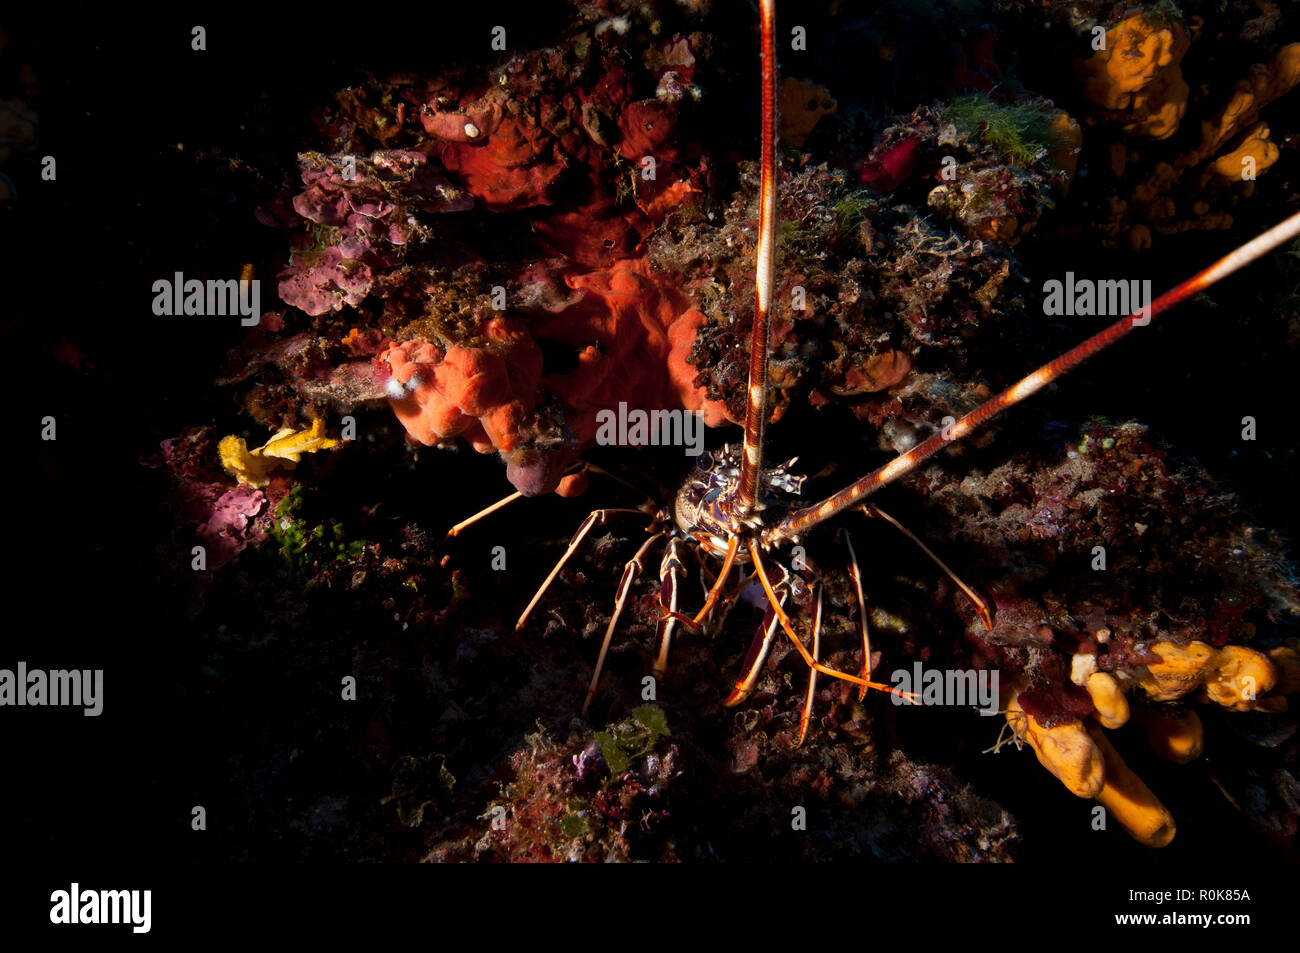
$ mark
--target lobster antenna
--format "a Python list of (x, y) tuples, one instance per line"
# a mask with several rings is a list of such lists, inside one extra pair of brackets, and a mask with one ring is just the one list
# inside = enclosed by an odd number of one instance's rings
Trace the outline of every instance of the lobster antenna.
[(816, 504), (794, 511), (763, 534), (767, 545), (797, 538), (800, 534), (854, 505), (870, 494), (914, 469), (922, 462), (1057, 379), (1087, 359), (1127, 335), (1133, 328), (1147, 325), (1150, 320), (1254, 261), (1300, 234), (1299, 211), (1157, 298), (1146, 312), (1133, 312), (1026, 376), (1009, 388), (959, 419), (955, 424), (932, 436), (865, 477)]
[(774, 24), (774, 0), (760, 0), (762, 83), (762, 109), (760, 211), (756, 272), (756, 302), (753, 322), (742, 462), (731, 514), (737, 527), (750, 521), (758, 506), (758, 488), (767, 416), (768, 354), (770, 335), (770, 310), (774, 268), (776, 196), (776, 70)]

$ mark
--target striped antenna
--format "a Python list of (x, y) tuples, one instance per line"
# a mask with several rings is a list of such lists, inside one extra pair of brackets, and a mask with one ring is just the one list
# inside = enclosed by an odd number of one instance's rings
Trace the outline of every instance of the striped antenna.
[(1127, 335), (1133, 328), (1146, 325), (1150, 320), (1254, 261), (1300, 234), (1300, 215), (1299, 211), (1157, 298), (1151, 305), (1149, 313), (1135, 312), (1121, 319), (1050, 362), (1037, 369), (1003, 392), (964, 416), (953, 425), (934, 435), (875, 471), (817, 504), (794, 511), (764, 533), (763, 541), (769, 545), (792, 539), (857, 503), (870, 494), (916, 468), (919, 464), (1057, 379), (1087, 359)]
[(742, 462), (737, 490), (732, 503), (732, 514), (737, 526), (749, 521), (758, 507), (758, 488), (767, 415), (768, 353), (770, 334), (770, 310), (774, 270), (776, 195), (776, 70), (774, 24), (774, 0), (760, 0), (762, 67), (762, 109), (760, 211), (756, 274), (756, 304), (753, 322)]

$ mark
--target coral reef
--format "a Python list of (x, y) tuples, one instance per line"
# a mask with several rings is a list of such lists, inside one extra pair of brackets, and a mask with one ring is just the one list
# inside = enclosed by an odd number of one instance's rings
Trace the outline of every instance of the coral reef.
[[(1167, 844), (1178, 805), (1148, 756), (1186, 765), (1194, 796), (1219, 802), (1280, 851), (1294, 850), (1298, 744), (1285, 697), (1297, 691), (1293, 622), (1300, 602), (1283, 543), (1197, 465), (1139, 424), (1091, 418), (1088, 394), (1057, 406), (1062, 420), (977, 434), (966, 446), (890, 488), (908, 524), (986, 590), (997, 607), (987, 633), (955, 586), (847, 516), (859, 548), (868, 599), (864, 621), (830, 526), (809, 539), (804, 567), (792, 566), (790, 608), (805, 632), (815, 583), (827, 606), (821, 659), (842, 671), (860, 671), (859, 622), (870, 621), (878, 673), (917, 663), (1002, 675), (1004, 719), (894, 705), (823, 678), (814, 690), (809, 741), (796, 744), (808, 683), (807, 667), (785, 639), (775, 646), (747, 703), (723, 707), (750, 638), (769, 621), (742, 589), (724, 626), (680, 633), (657, 696), (644, 693), (649, 646), (662, 619), (653, 565), (630, 588), (590, 723), (574, 718), (628, 558), (644, 540), (635, 507), (670, 502), (681, 457), (595, 447), (596, 413), (619, 406), (697, 411), (715, 428), (744, 418), (755, 284), (757, 177), (753, 116), (733, 107), (734, 79), (754, 66), (751, 38), (731, 35), (711, 11), (581, 4), (543, 45), (428, 72), (368, 76), (336, 94), (315, 116), (318, 141), (288, 148), (289, 181), (260, 187), (259, 217), (282, 304), (243, 332), (193, 421), (150, 460), (171, 483), (164, 568), (179, 573), (198, 540), (207, 570), (189, 576), (198, 686), (214, 699), (262, 685), (266, 671), (350, 673), (357, 696), (345, 713), (315, 697), (274, 703), (286, 726), (266, 727), (261, 713), (234, 712), (232, 734), (259, 739), (255, 759), (232, 740), (224, 763), (244, 786), (229, 796), (251, 823), (232, 853), (483, 861), (771, 859), (1014, 860), (1046, 837), (1071, 796), (1097, 800), (1143, 846)], [(1133, 250), (1184, 232), (1229, 226), (1265, 195), (1294, 200), (1239, 176), (1251, 160), (1257, 173), (1286, 166), (1290, 120), (1273, 103), (1297, 82), (1296, 45), (1285, 45), (1266, 9), (1251, 26), (1233, 13), (1244, 62), (1266, 62), (1230, 89), (1197, 55), (1203, 32), (1167, 6), (1120, 12), (1110, 3), (885, 4), (867, 20), (841, 24), (853, 76), (900, 77), (894, 85), (847, 81), (842, 65), (807, 63), (809, 77), (783, 83), (769, 453), (805, 457), (811, 492), (830, 491), (906, 450), (1031, 367), (1049, 341), (1079, 330), (1044, 326), (1029, 290), (1071, 255), (1117, 267), (1103, 243)], [(1026, 9), (1055, 25), (1043, 44), (1058, 68), (1044, 94), (1022, 84), (1014, 39)], [(525, 496), (580, 493), (572, 464), (591, 460), (591, 500), (514, 502), (497, 521), (444, 540), (448, 526), (502, 497), (505, 479)], [(513, 620), (594, 507), (614, 512), (557, 576), (548, 602), (521, 633)], [(712, 559), (687, 567), (682, 597), (696, 607), (716, 568)], [(1061, 69), (1098, 24), (1107, 48)], [(998, 727), (1034, 751), (993, 755)], [(353, 415), (358, 437), (335, 442), (338, 414)], [(250, 420), (276, 435), (249, 449)]]
[[(932, 471), (917, 480), (931, 499), (954, 514), (956, 537), (980, 542), (986, 559), (1002, 566), (1002, 581), (992, 588), (999, 616), (993, 632), (967, 631), (996, 657), (1004, 677), (1024, 676), (1008, 691), (1007, 719), (1017, 738), (1027, 741), (1039, 759), (1074, 795), (1098, 799), (1135, 838), (1149, 846), (1162, 846), (1174, 836), (1173, 818), (1101, 735), (1101, 728), (1120, 729), (1140, 703), (1177, 702), (1198, 691), (1201, 699), (1233, 712), (1286, 710), (1276, 667), (1259, 649), (1243, 645), (1274, 617), (1300, 611), (1298, 583), (1265, 534), (1236, 521), (1229, 498), (1218, 493), (1207, 475), (1175, 461), (1141, 426), (1093, 424), (1057, 464), (1028, 476), (1014, 458), (986, 474), (974, 470), (957, 482)], [(1180, 763), (1193, 759), (1203, 748), (1195, 721), (1170, 722), (1161, 711), (1141, 708), (1156, 750)], [(1095, 574), (1109, 581), (1081, 587), (1071, 567), (1088, 565), (1090, 558)]]
[[(998, 317), (1019, 303), (1007, 283), (1012, 267), (1005, 257), (977, 242), (929, 226), (905, 206), (889, 207), (866, 192), (852, 189), (844, 171), (817, 165), (786, 175), (777, 218), (787, 223), (783, 235), (787, 255), (799, 265), (778, 271), (775, 298), (777, 305), (772, 338), (776, 414), (804, 393), (816, 405), (848, 401), (863, 417), (878, 413), (911, 378), (913, 368), (929, 369), (921, 354), (932, 348), (958, 360), (980, 322)], [(655, 269), (680, 275), (706, 321), (696, 334), (688, 358), (709, 401), (725, 405), (728, 420), (743, 419), (750, 312), (753, 292), (752, 258), (754, 246), (746, 212), (755, 198), (752, 169), (744, 169), (741, 191), (728, 210), (726, 224), (717, 230), (678, 217), (651, 242), (650, 260)], [(918, 404), (924, 400), (922, 387), (912, 389)]]
[[(312, 317), (344, 316), (356, 333), (379, 334), (383, 355), (372, 365), (337, 366), (338, 325), (317, 321), (300, 346), (317, 352), (309, 374), (285, 365), (292, 346), (285, 342), (274, 359), (299, 397), (349, 407), (373, 403), (391, 379), (399, 390), (417, 377), (408, 394), (387, 394), (413, 440), (429, 446), (463, 435), (481, 452), (501, 451), (512, 478), (531, 495), (554, 488), (565, 465), (594, 439), (594, 412), (624, 401), (643, 408), (709, 409), (684, 365), (689, 331), (699, 322), (670, 276), (650, 274), (636, 247), (658, 222), (701, 190), (708, 177), (707, 160), (679, 142), (678, 116), (699, 93), (692, 83), (699, 39), (680, 34), (655, 42), (636, 65), (623, 58), (618, 31), (597, 24), (545, 50), (516, 55), (486, 77), (452, 73), (417, 83), (406, 76), (352, 90), (319, 119), (331, 151), (299, 153), (303, 192), (274, 199), (258, 211), (263, 224), (295, 228), (289, 263), (279, 278), (281, 300)], [(544, 261), (483, 263), (460, 219), (508, 218), (524, 211), (535, 242), (562, 256)], [(287, 411), (260, 380), (249, 403), (262, 420), (283, 418)], [(576, 367), (542, 374), (542, 348), (573, 348)]]
[(519, 324), (496, 318), (484, 328), (484, 334), (494, 349), (454, 347), (444, 352), (426, 341), (410, 341), (383, 351), (378, 358), (389, 365), (397, 396), (389, 398), (399, 419), (414, 439), (428, 446), (464, 433), (475, 450), (515, 450), (518, 429), (525, 413), (532, 408), (540, 382), (542, 361), (540, 350)]

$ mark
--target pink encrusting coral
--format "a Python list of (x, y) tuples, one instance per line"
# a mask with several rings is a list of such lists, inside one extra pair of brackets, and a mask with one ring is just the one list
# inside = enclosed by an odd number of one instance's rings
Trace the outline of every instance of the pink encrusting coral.
[[(311, 224), (307, 231), (293, 236), (290, 262), (280, 276), (279, 291), (282, 301), (313, 316), (360, 305), (372, 292), (376, 280), (404, 263), (408, 245), (428, 237), (428, 230), (415, 213), (465, 212), (475, 204), (472, 196), (445, 177), (420, 151), (384, 150), (369, 155), (333, 157), (311, 152), (298, 156), (305, 190), (291, 197), (292, 210)], [(264, 224), (283, 227), (294, 223), (281, 201), (260, 208), (257, 215)]]
[(209, 569), (216, 570), (239, 554), (246, 546), (261, 539), (266, 534), (254, 520), (267, 506), (267, 499), (262, 490), (241, 484), (224, 492), (213, 504), (209, 518), (199, 526), (196, 534), (207, 546), (207, 563)]

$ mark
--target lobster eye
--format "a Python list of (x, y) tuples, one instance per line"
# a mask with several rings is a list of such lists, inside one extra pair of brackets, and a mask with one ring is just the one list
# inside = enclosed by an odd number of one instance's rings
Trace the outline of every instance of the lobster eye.
[(711, 454), (707, 453), (702, 453), (697, 462), (697, 467), (704, 472), (708, 472), (712, 471), (715, 462)]

